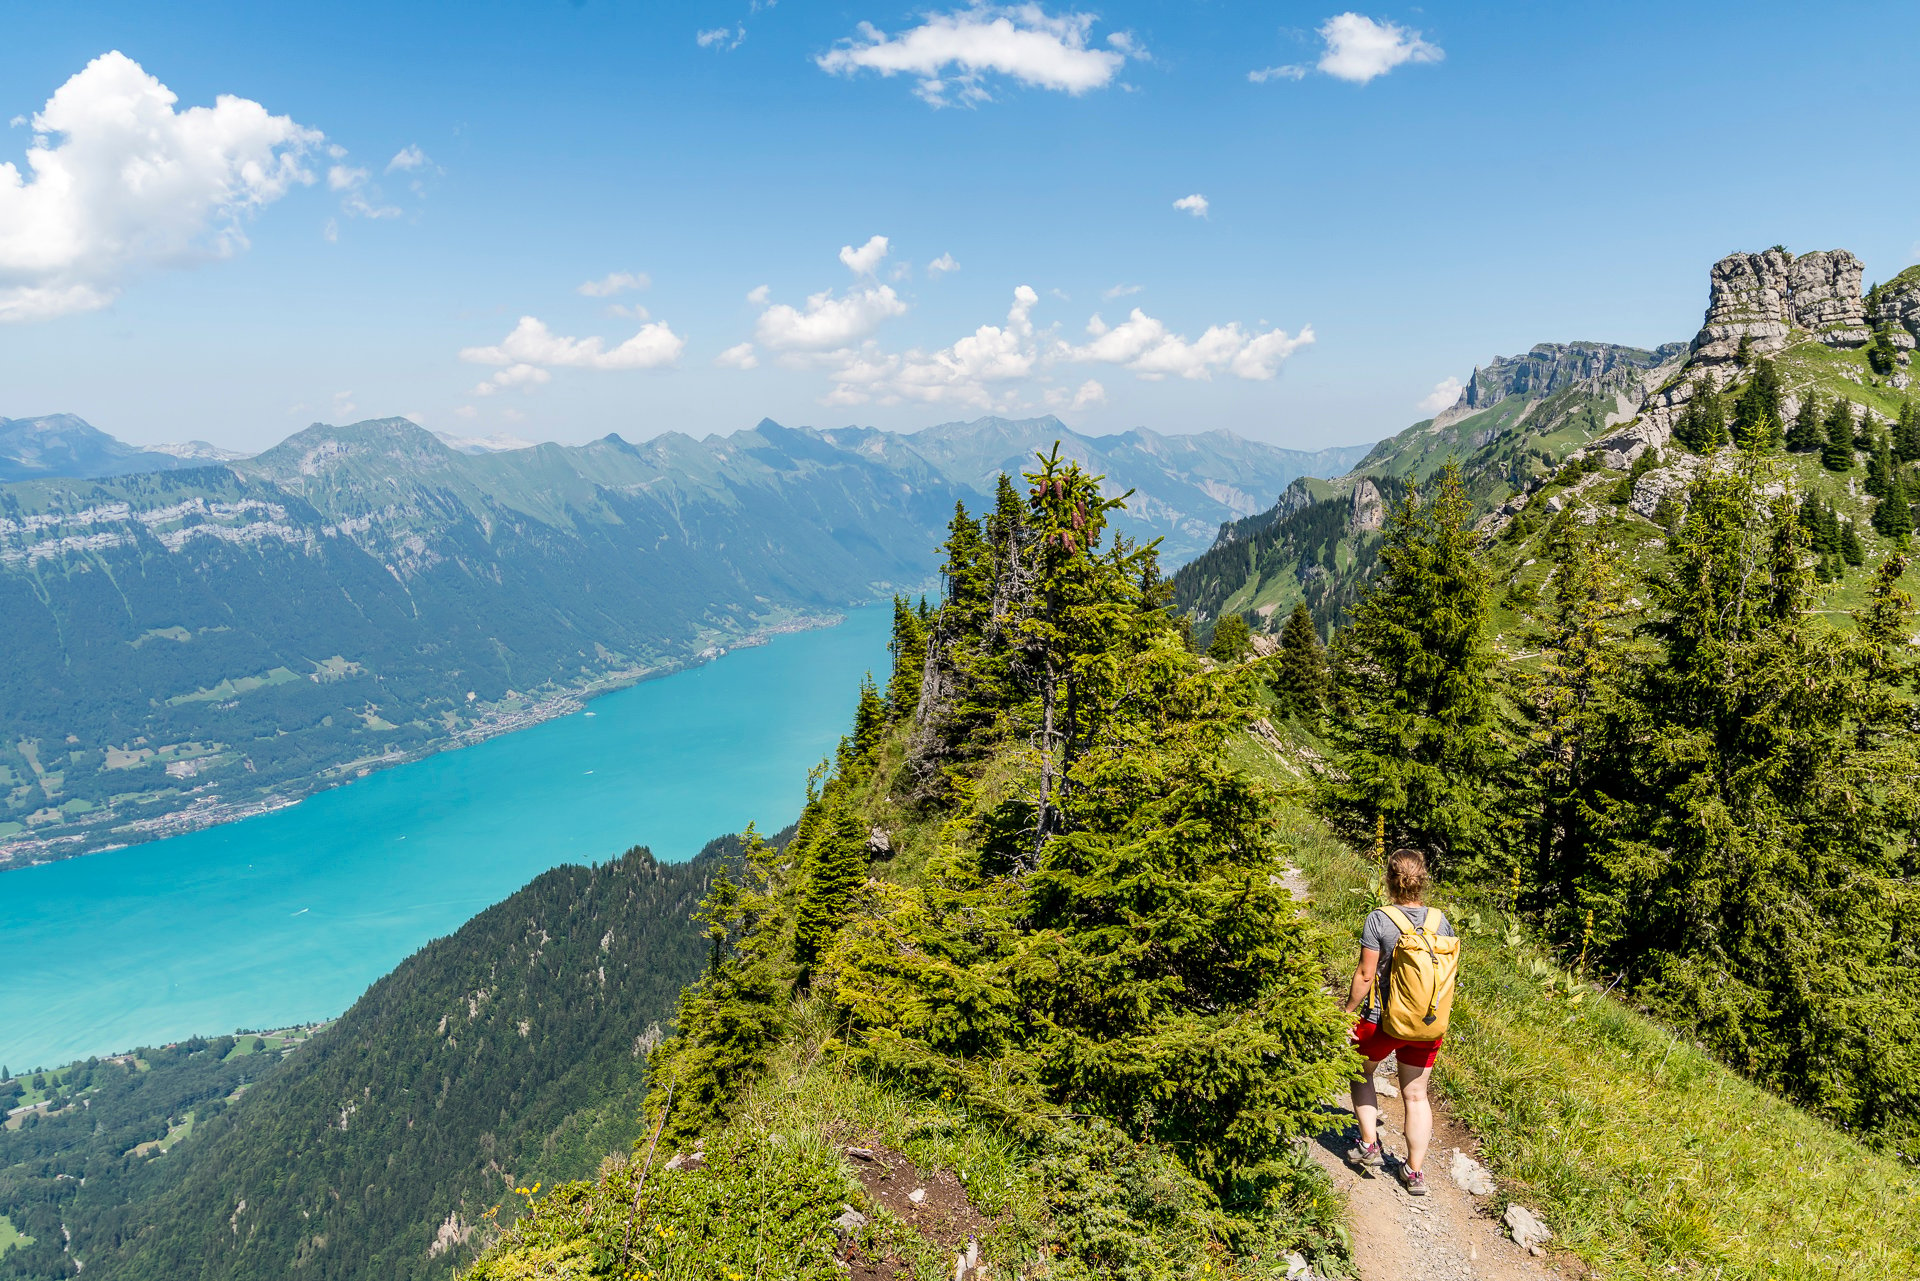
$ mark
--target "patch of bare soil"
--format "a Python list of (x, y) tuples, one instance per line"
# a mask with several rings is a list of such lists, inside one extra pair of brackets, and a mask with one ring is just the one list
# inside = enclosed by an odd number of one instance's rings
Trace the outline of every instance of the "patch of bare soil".
[[(973, 1206), (956, 1174), (946, 1170), (922, 1171), (903, 1154), (879, 1144), (855, 1144), (847, 1148), (848, 1163), (875, 1207), (884, 1209), (929, 1243), (954, 1256), (956, 1281), (969, 1281), (986, 1275), (985, 1260), (980, 1256), (977, 1242), (992, 1222)], [(849, 1258), (856, 1281), (892, 1281), (912, 1275), (904, 1262), (894, 1258), (872, 1261)]]

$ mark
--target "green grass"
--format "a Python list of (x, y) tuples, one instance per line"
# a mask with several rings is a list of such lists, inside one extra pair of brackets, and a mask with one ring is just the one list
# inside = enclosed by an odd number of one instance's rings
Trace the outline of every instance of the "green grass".
[[(1466, 934), (1460, 994), (1435, 1080), (1453, 1114), (1475, 1131), (1501, 1184), (1500, 1196), (1539, 1212), (1556, 1234), (1555, 1246), (1571, 1250), (1601, 1278), (1711, 1278), (1727, 1281), (1920, 1278), (1920, 1177), (1743, 1079), (1696, 1047), (1687, 1037), (1580, 983), (1574, 1003), (1555, 959), (1525, 940), (1512, 947), (1503, 937), (1507, 920), (1483, 894), (1436, 894), (1435, 901), (1462, 925), (1477, 914), (1484, 928)], [(1353, 948), (1372, 868), (1309, 815), (1295, 810), (1285, 834), (1313, 890), (1312, 920)], [(1289, 778), (1268, 755), (1264, 770), (1279, 784)], [(1561, 977), (1550, 991), (1539, 972), (1550, 967)]]
[(4, 1256), (9, 1250), (16, 1246), (32, 1245), (35, 1239), (19, 1231), (5, 1215), (0, 1215), (0, 1256)]

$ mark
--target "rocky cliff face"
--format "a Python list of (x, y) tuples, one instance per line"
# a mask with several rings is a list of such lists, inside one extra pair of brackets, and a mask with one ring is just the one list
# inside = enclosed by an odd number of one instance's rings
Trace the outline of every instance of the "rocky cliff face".
[(1870, 320), (1877, 327), (1885, 325), (1896, 348), (1912, 351), (1920, 341), (1920, 267), (1910, 268), (1879, 288)]
[(1796, 330), (1834, 346), (1860, 346), (1870, 339), (1863, 299), (1863, 264), (1847, 250), (1820, 251), (1795, 257), (1776, 247), (1761, 253), (1734, 253), (1718, 261), (1710, 272), (1710, 299), (1705, 321), (1692, 346), (1694, 363), (1712, 365), (1733, 360), (1744, 338), (1758, 354), (1772, 354), (1794, 342)]
[(1458, 404), (1450, 412), (1456, 420), (1518, 394), (1541, 399), (1577, 382), (1590, 381), (1597, 390), (1624, 390), (1638, 383), (1644, 374), (1686, 352), (1686, 343), (1672, 343), (1650, 350), (1598, 342), (1540, 343), (1522, 356), (1496, 358), (1486, 366), (1476, 369)]

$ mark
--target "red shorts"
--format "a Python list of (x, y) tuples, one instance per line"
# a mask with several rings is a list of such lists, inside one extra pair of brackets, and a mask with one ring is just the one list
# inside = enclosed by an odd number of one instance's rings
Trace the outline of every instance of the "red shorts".
[(1404, 1041), (1387, 1036), (1377, 1023), (1362, 1021), (1355, 1026), (1353, 1033), (1356, 1048), (1371, 1065), (1397, 1052), (1399, 1064), (1403, 1067), (1428, 1068), (1433, 1067), (1444, 1038), (1427, 1041)]

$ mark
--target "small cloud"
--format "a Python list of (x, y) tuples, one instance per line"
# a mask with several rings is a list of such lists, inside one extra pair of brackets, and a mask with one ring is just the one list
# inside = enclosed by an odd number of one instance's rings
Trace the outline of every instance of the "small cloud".
[(928, 264), (927, 271), (929, 278), (936, 279), (943, 275), (960, 270), (960, 264), (954, 259), (950, 253), (945, 253)]
[(745, 296), (748, 303), (755, 306), (763, 306), (770, 297), (770, 286), (763, 284), (756, 287)]
[(27, 124), (27, 117), (23, 115), (17, 115), (9, 120), (9, 126), (13, 128), (21, 127)]
[(733, 28), (721, 27), (696, 31), (696, 43), (702, 48), (711, 48), (728, 51), (738, 48), (745, 39), (744, 24), (738, 24)]
[(1456, 377), (1449, 376), (1436, 384), (1430, 393), (1419, 402), (1418, 407), (1421, 412), (1429, 416), (1435, 415), (1454, 405), (1459, 399), (1463, 390), (1463, 383)]
[(351, 190), (367, 180), (369, 174), (367, 170), (362, 168), (351, 168), (344, 165), (337, 164), (329, 168), (327, 178), (329, 189), (335, 191)]
[(463, 361), (497, 367), (497, 371), (474, 389), (473, 395), (489, 395), (504, 387), (532, 387), (551, 381), (550, 366), (610, 371), (663, 369), (676, 365), (686, 341), (662, 322), (647, 323), (633, 337), (609, 349), (600, 337), (577, 338), (555, 335), (538, 318), (523, 316), (514, 330), (498, 345), (465, 348), (458, 353)]
[(1352, 83), (1363, 84), (1406, 63), (1436, 63), (1444, 58), (1445, 51), (1421, 38), (1421, 34), (1390, 22), (1379, 22), (1353, 12), (1347, 12), (1328, 19), (1318, 30), (1327, 47), (1316, 65), (1321, 72)]
[(759, 366), (753, 343), (744, 342), (728, 348), (719, 354), (713, 362), (718, 367), (742, 370), (750, 370)]
[(595, 281), (589, 281), (577, 286), (576, 292), (587, 297), (609, 297), (628, 290), (643, 290), (650, 287), (650, 277), (644, 273), (615, 272)]
[(1209, 209), (1209, 201), (1203, 196), (1197, 193), (1180, 198), (1173, 202), (1174, 208), (1188, 213), (1197, 218), (1204, 219), (1208, 217)]
[(333, 415), (338, 419), (344, 420), (350, 418), (358, 412), (358, 407), (353, 400), (353, 393), (349, 391), (341, 391), (333, 394)]
[(853, 272), (859, 276), (871, 275), (889, 252), (889, 239), (885, 236), (875, 234), (862, 247), (843, 246), (839, 252), (839, 260)]
[(478, 411), (476, 407), (470, 404), (456, 407), (452, 412), (458, 417), (469, 420), (477, 417)]
[(1144, 286), (1137, 284), (1117, 284), (1102, 292), (1101, 296), (1105, 300), (1110, 301), (1137, 294), (1143, 291)]
[(1308, 73), (1307, 67), (1296, 65), (1283, 65), (1256, 69), (1248, 73), (1248, 80), (1253, 83), (1265, 83), (1271, 80), (1281, 79), (1297, 81), (1305, 78)]
[(398, 171), (412, 171), (424, 168), (431, 164), (430, 160), (418, 146), (410, 144), (397, 153), (389, 162), (385, 169), (388, 174)]
[(322, 236), (328, 243), (337, 243), (339, 235), (337, 219), (329, 218), (322, 228)]
[(1027, 86), (1055, 90), (1075, 96), (1108, 86), (1129, 59), (1146, 61), (1147, 53), (1130, 33), (1108, 35), (1105, 49), (1087, 46), (1095, 15), (1085, 13), (1048, 14), (1039, 2), (1009, 5), (975, 4), (971, 8), (948, 13), (923, 13), (921, 24), (891, 36), (867, 21), (858, 24), (857, 33), (814, 61), (824, 72), (852, 76), (865, 69), (887, 77), (902, 73), (917, 78), (915, 94), (930, 106), (974, 105), (991, 100), (988, 77), (1002, 76)]
[(1071, 301), (1071, 296), (1066, 292), (1056, 287), (1052, 287), (1048, 291), (1051, 296), (1061, 301)]
[(1049, 389), (1044, 396), (1045, 403), (1051, 408), (1075, 411), (1107, 403), (1106, 389), (1098, 381), (1090, 379), (1082, 383), (1073, 393), (1063, 388)]
[(650, 318), (650, 314), (647, 308), (639, 304), (628, 304), (614, 303), (607, 306), (604, 313), (609, 316), (643, 321)]

